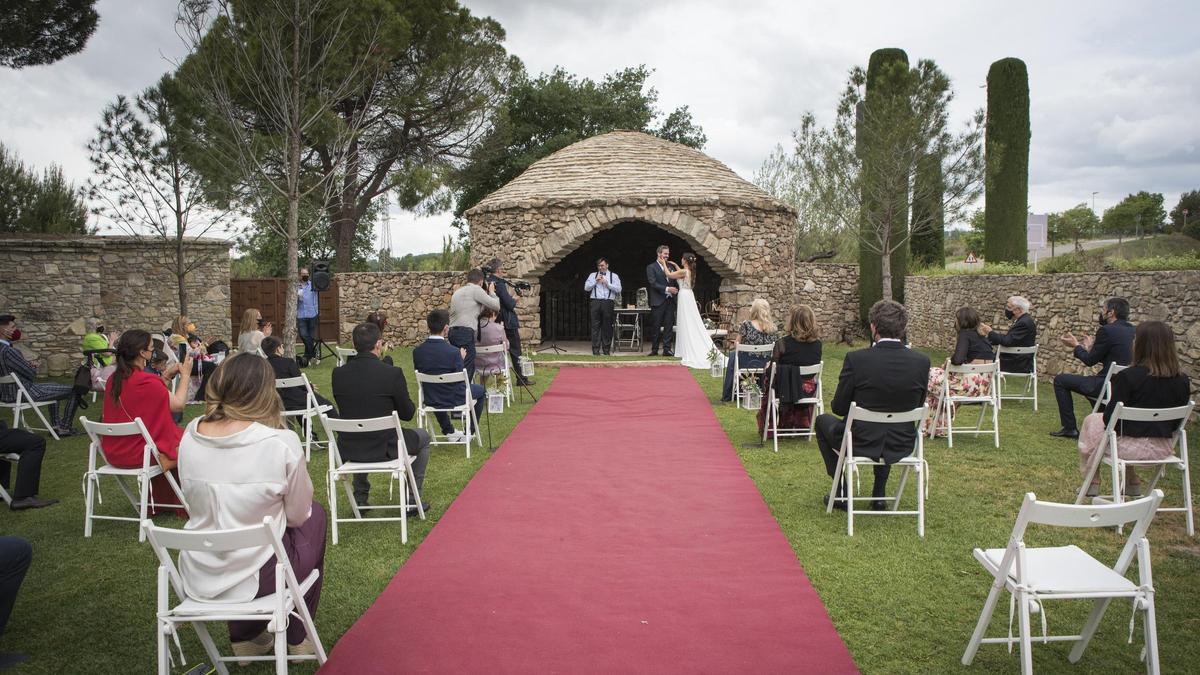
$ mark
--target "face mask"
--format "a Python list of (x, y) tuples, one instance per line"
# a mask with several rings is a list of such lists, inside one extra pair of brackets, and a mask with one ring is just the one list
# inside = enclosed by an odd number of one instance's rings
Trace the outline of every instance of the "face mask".
[(260, 329), (264, 326), (265, 322), (265, 320), (261, 318), (260, 317), (257, 321), (257, 325)]
[(1006, 308), (1004, 311), (1004, 315), (1006, 319), (1011, 320), (1015, 317), (1013, 311)]
[(14, 329), (8, 339), (11, 342), (15, 342), (21, 339), (22, 334), (20, 329)]
[(307, 282), (309, 279), (309, 275), (305, 274), (300, 277), (302, 281)]
[(95, 332), (99, 334), (104, 334), (105, 330), (104, 326), (98, 326)]

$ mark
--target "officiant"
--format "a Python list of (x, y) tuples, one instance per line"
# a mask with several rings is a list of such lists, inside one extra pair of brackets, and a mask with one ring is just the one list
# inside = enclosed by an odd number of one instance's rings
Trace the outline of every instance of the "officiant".
[(590, 296), (590, 317), (592, 348), (593, 355), (609, 355), (611, 351), (615, 304), (621, 301), (621, 283), (618, 275), (609, 270), (607, 260), (601, 256), (596, 263), (597, 270), (590, 274), (585, 282), (584, 289)]

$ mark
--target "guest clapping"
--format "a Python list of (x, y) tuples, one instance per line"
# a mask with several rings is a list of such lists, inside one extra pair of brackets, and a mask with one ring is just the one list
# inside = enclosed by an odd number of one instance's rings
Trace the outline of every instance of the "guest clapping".
[[(1007, 299), (1004, 314), (1012, 323), (1006, 333), (996, 333), (991, 325), (980, 322), (979, 331), (990, 344), (1008, 347), (1035, 347), (1037, 329), (1035, 321), (1029, 313), (1031, 306), (1030, 301), (1022, 296), (1012, 296)], [(1000, 358), (1000, 367), (1002, 371), (1012, 373), (1031, 373), (1033, 369), (1033, 357), (1029, 355), (1009, 355), (1001, 353)]]
[[(0, 315), (0, 376), (14, 375), (35, 402), (52, 402), (49, 407), (50, 423), (59, 437), (74, 435), (73, 419), (79, 400), (72, 385), (49, 382), (35, 382), (39, 363), (28, 360), (14, 344), (21, 336), (16, 317), (10, 314)], [(11, 403), (16, 401), (17, 389), (15, 384), (0, 385), (0, 401)]]
[[(734, 339), (735, 346), (740, 343), (750, 345), (768, 345), (776, 342), (778, 330), (771, 316), (771, 308), (766, 299), (758, 298), (752, 302), (748, 319), (741, 324)], [(733, 379), (735, 375), (733, 365), (734, 349), (726, 353), (727, 362), (721, 400), (727, 402), (732, 400)], [(762, 368), (769, 359), (764, 356), (743, 353), (738, 356), (738, 367), (743, 368)]]
[(248, 308), (243, 313), (240, 326), (240, 334), (238, 340), (238, 349), (242, 352), (254, 352), (260, 348), (263, 338), (272, 335), (272, 324), (264, 320), (259, 310), (255, 308)]
[[(313, 501), (313, 489), (300, 440), (295, 433), (283, 427), (281, 398), (275, 394), (274, 375), (268, 363), (253, 353), (241, 353), (224, 362), (209, 381), (205, 415), (189, 424), (180, 446), (179, 476), (191, 513), (186, 529), (193, 531), (220, 530), (260, 525), (267, 516), (282, 537), (283, 545), (297, 577), (304, 580), (314, 569), (321, 572), (304, 599), (310, 613), (315, 616), (322, 586), (327, 516), (321, 504)], [(269, 546), (253, 551), (182, 551), (178, 565), (191, 593), (203, 599), (226, 602), (244, 602), (276, 592), (275, 557)], [(229, 634), (235, 656), (266, 655), (274, 646), (265, 621), (238, 621), (229, 623)], [(287, 628), (288, 654), (312, 654), (315, 650), (300, 621), (290, 621)]]
[[(1084, 419), (1078, 443), (1081, 470), (1086, 477), (1089, 463), (1101, 442), (1107, 426), (1118, 403), (1137, 408), (1168, 408), (1187, 405), (1190, 394), (1189, 378), (1180, 371), (1174, 335), (1170, 327), (1159, 321), (1146, 321), (1136, 327), (1132, 350), (1132, 366), (1111, 377), (1112, 396), (1103, 412), (1091, 413)], [(1171, 456), (1173, 451), (1172, 436), (1177, 426), (1175, 422), (1143, 422), (1125, 421), (1116, 430), (1120, 439), (1117, 445), (1119, 457), (1130, 460), (1158, 460)], [(1132, 467), (1127, 467), (1126, 494), (1139, 497), (1142, 492), (1139, 480)], [(1098, 473), (1088, 490), (1088, 496), (1097, 496), (1099, 487)]]
[(1053, 378), (1054, 390), (1060, 416), (1061, 430), (1049, 434), (1056, 437), (1075, 438), (1079, 436), (1072, 400), (1072, 392), (1079, 393), (1093, 401), (1101, 395), (1105, 377), (1112, 364), (1128, 365), (1132, 358), (1132, 344), (1136, 328), (1128, 321), (1130, 307), (1126, 298), (1114, 297), (1105, 301), (1098, 318), (1099, 328), (1094, 338), (1085, 338), (1081, 343), (1070, 331), (1061, 337), (1062, 342), (1073, 350), (1073, 356), (1087, 366), (1092, 366), (1102, 362), (1103, 368), (1095, 375), (1079, 375), (1063, 373)]
[[(993, 363), (995, 355), (989, 343), (980, 333), (980, 318), (977, 311), (969, 307), (962, 307), (955, 312), (955, 324), (957, 334), (955, 350), (947, 361), (947, 365), (982, 364)], [(958, 374), (953, 372), (949, 377), (948, 388), (951, 396), (987, 396), (992, 385), (991, 378), (977, 373)], [(933, 413), (937, 409), (942, 393), (942, 386), (947, 377), (945, 366), (930, 368), (927, 390), (927, 403), (931, 412), (926, 418), (924, 432), (929, 431), (936, 417)]]
[(772, 395), (781, 400), (777, 426), (781, 429), (796, 429), (810, 426), (813, 408), (811, 404), (799, 406), (790, 402), (811, 396), (816, 391), (816, 384), (812, 376), (799, 376), (793, 369), (797, 367), (816, 365), (822, 361), (822, 346), (814, 312), (808, 305), (800, 304), (792, 310), (787, 326), (787, 333), (775, 343), (768, 368), (774, 370), (774, 391), (763, 396), (758, 417), (758, 426), (760, 435), (766, 423), (767, 406)]

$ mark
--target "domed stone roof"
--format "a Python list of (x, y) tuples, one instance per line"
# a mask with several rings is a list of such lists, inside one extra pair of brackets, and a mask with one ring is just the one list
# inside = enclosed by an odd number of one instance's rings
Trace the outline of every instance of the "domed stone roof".
[(631, 203), (686, 204), (720, 203), (745, 205), (772, 211), (792, 209), (753, 184), (743, 179), (722, 163), (695, 149), (647, 134), (633, 131), (614, 131), (577, 142), (535, 162), (518, 177), (489, 195), (469, 210), (467, 214), (518, 207), (527, 208), (548, 205), (580, 205), (595, 201)]

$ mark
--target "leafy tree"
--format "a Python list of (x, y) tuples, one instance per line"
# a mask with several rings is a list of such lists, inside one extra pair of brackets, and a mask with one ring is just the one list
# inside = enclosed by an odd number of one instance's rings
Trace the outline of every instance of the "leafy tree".
[(985, 235), (984, 257), (990, 263), (1010, 263), (1025, 264), (1027, 257), (1028, 167), (1030, 135), (1030, 104), (1027, 69), (1024, 62), (1015, 58), (1004, 58), (992, 64), (987, 79), (986, 172), (986, 216), (988, 220)]
[(0, 12), (0, 66), (18, 69), (29, 66), (49, 64), (81, 51), (95, 30), (98, 22), (98, 15), (94, 8), (96, 0), (7, 0)]
[(0, 143), (0, 233), (22, 232), (68, 234), (90, 234), (91, 230), (87, 227), (87, 207), (79, 191), (64, 177), (61, 167), (52, 164), (39, 175), (25, 164)]
[(977, 209), (971, 213), (968, 222), (971, 228), (964, 235), (964, 242), (968, 254), (973, 253), (978, 256), (983, 249), (984, 243), (986, 223), (985, 209)]
[(1182, 194), (1177, 204), (1171, 211), (1169, 215), (1172, 226), (1179, 232), (1200, 239), (1200, 190), (1194, 190)]
[(522, 73), (517, 76), (498, 109), (493, 127), (471, 153), (467, 162), (454, 176), (455, 214), (461, 232), (464, 228), (461, 218), (465, 211), (516, 177), (537, 160), (580, 140), (618, 129), (638, 130), (699, 149), (707, 140), (701, 128), (694, 124), (687, 106), (677, 108), (660, 120), (661, 114), (657, 107), (658, 91), (645, 85), (652, 71), (641, 65), (609, 73), (599, 82), (575, 76), (559, 68), (531, 79)]
[(1100, 224), (1098, 217), (1086, 203), (1081, 203), (1061, 213), (1053, 213), (1048, 215), (1048, 229), (1055, 234), (1056, 238), (1061, 237), (1060, 241), (1073, 240), (1076, 252), (1083, 252), (1080, 240), (1095, 233)]
[(1128, 235), (1144, 234), (1149, 230), (1158, 231), (1166, 219), (1166, 213), (1163, 206), (1164, 198), (1161, 193), (1142, 192), (1129, 195), (1116, 205), (1106, 210), (1103, 215), (1100, 227), (1103, 232), (1118, 235), (1119, 240)]
[[(287, 240), (275, 228), (257, 221), (238, 239), (237, 248), (246, 253), (242, 256), (246, 272), (252, 272), (254, 277), (271, 278), (280, 278), (288, 276), (287, 257)], [(297, 243), (297, 264), (310, 264), (314, 260), (333, 260), (336, 248), (331, 236), (332, 232), (322, 221), (328, 216), (317, 204), (306, 202), (301, 207), (299, 230), (303, 233)], [(356, 232), (350, 268), (343, 268), (334, 264), (335, 271), (368, 271), (374, 250), (374, 238), (372, 227), (359, 227)], [(366, 220), (372, 224), (381, 209), (373, 207)], [(281, 211), (286, 209), (286, 204), (280, 199), (274, 207)], [(269, 220), (279, 218), (280, 214), (266, 217)]]
[(208, 261), (208, 255), (198, 255), (192, 244), (198, 239), (212, 233), (222, 233), (230, 212), (210, 209), (203, 204), (204, 192), (201, 176), (183, 159), (193, 141), (186, 125), (180, 121), (170, 92), (179, 88), (169, 74), (156, 85), (137, 95), (132, 101), (121, 95), (105, 109), (95, 137), (88, 145), (90, 159), (96, 174), (89, 184), (88, 194), (94, 205), (93, 212), (111, 222), (114, 228), (131, 235), (157, 239), (172, 248), (170, 263), (163, 261), (176, 278), (180, 314), (188, 314), (186, 279), (191, 272)]
[(927, 156), (920, 159), (914, 179), (914, 194), (923, 198), (919, 201), (914, 200), (912, 207), (912, 233), (910, 241), (910, 253), (915, 266), (923, 268), (945, 268), (945, 230), (941, 180), (941, 164), (937, 157)]

